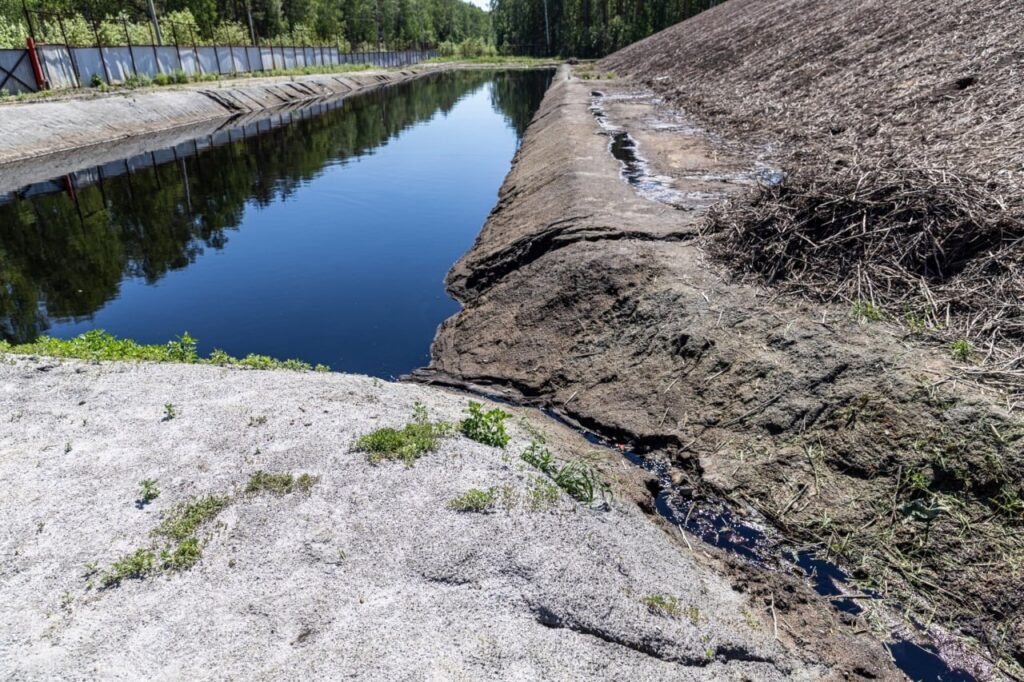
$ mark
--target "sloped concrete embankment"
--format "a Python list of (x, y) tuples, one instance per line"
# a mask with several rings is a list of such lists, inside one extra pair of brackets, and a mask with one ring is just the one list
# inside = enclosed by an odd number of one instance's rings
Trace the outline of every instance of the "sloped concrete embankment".
[[(227, 81), (85, 98), (7, 104), (0, 107), (0, 173), (13, 173), (13, 167), (5, 165), (30, 160), (37, 163), (42, 159), (56, 155), (81, 154), (83, 150), (99, 150), (131, 138), (154, 134), (280, 107), (293, 106), (318, 99), (350, 94), (409, 80), (437, 70), (433, 67), (416, 67), (400, 72), (365, 72)], [(123, 158), (123, 149), (101, 158), (89, 157), (92, 164)]]
[[(435, 340), (430, 367), (416, 374), (420, 380), (477, 385), (555, 410), (603, 434), (672, 461), (695, 494), (710, 490), (760, 511), (796, 540), (831, 543), (847, 563), (916, 610), (939, 613), (957, 631), (987, 644), (996, 656), (1020, 657), (1024, 644), (1023, 593), (998, 576), (1012, 575), (1024, 551), (997, 499), (1023, 472), (1021, 423), (997, 399), (956, 383), (947, 350), (909, 344), (897, 329), (852, 318), (849, 311), (781, 299), (764, 290), (738, 284), (706, 260), (696, 241), (702, 209), (680, 210), (641, 198), (620, 177), (618, 164), (609, 153), (609, 138), (589, 110), (600, 94), (562, 70), (531, 125), (494, 211), (473, 248), (451, 271), (447, 284), (465, 308), (442, 326)], [(662, 148), (648, 147), (649, 157), (671, 160), (673, 150), (698, 132), (669, 132)], [(687, 160), (687, 175), (712, 175), (722, 159), (715, 153)], [(597, 86), (620, 97), (620, 113), (640, 85), (621, 80)]]
[[(473, 679), (816, 680), (830, 677), (830, 670), (789, 653), (775, 640), (770, 617), (651, 523), (621, 491), (619, 462), (597, 463), (618, 493), (607, 508), (589, 508), (558, 492), (554, 500), (530, 495), (540, 474), (519, 460), (518, 453), (540, 431), (560, 458), (590, 450), (578, 435), (528, 411), (519, 411), (505, 451), (453, 436), (409, 467), (395, 461), (373, 465), (353, 448), (356, 437), (383, 426), (402, 427), (420, 401), (433, 419), (458, 420), (467, 399), (440, 389), (339, 374), (250, 371), (191, 365), (108, 363), (6, 358), (0, 365), (0, 502), (0, 678), (21, 680), (178, 678), (189, 679)], [(231, 501), (199, 534), (202, 556), (190, 569), (125, 580), (118, 586), (101, 589), (96, 578), (116, 560), (157, 541), (153, 530), (182, 504), (209, 496)], [(308, 490), (276, 495), (243, 492), (248, 477), (257, 470), (319, 477)], [(489, 514), (449, 510), (448, 501), (471, 488), (500, 488), (502, 504)], [(678, 601), (673, 613), (654, 612), (644, 602), (654, 594)], [(146, 505), (137, 501), (142, 479), (152, 480), (160, 494)]]

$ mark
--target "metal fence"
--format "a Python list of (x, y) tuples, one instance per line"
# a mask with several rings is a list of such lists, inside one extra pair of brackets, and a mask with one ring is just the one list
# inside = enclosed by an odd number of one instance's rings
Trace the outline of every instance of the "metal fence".
[[(398, 67), (412, 65), (437, 56), (437, 50), (370, 51), (344, 52), (335, 47), (268, 45), (258, 46), (139, 45), (92, 47), (78, 47), (51, 44), (35, 46), (44, 80), (50, 89), (85, 87), (98, 83), (117, 84), (135, 76), (154, 77), (179, 71), (192, 78), (213, 74), (227, 76), (242, 73), (254, 73), (310, 67), (325, 67), (349, 64), (362, 64), (383, 67)], [(42, 88), (36, 81), (28, 49), (0, 49), (0, 90), (10, 94), (36, 91)]]

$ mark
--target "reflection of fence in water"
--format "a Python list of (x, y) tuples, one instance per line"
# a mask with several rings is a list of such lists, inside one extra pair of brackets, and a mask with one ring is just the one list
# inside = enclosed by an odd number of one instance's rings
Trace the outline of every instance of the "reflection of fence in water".
[[(142, 153), (126, 158), (75, 171), (54, 179), (31, 184), (16, 191), (5, 194), (0, 193), (0, 206), (15, 199), (26, 199), (40, 195), (66, 191), (74, 201), (77, 189), (99, 184), (102, 193), (104, 180), (175, 162), (181, 162), (190, 157), (198, 156), (206, 150), (258, 136), (296, 121), (309, 119), (344, 106), (343, 98), (305, 105), (300, 108), (275, 113), (244, 124), (232, 126), (202, 137), (193, 139), (168, 148)], [(184, 165), (179, 165), (183, 183), (188, 186), (189, 179)]]

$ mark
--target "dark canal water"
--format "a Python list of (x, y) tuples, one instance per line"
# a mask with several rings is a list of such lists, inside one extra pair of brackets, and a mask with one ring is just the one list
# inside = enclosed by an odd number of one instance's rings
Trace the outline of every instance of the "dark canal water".
[(65, 338), (96, 328), (145, 343), (162, 343), (186, 331), (198, 338), (203, 354), (218, 347), (235, 356), (257, 353), (330, 365), (333, 369), (392, 378), (424, 364), (437, 325), (459, 308), (444, 292), (443, 277), (456, 259), (469, 248), (492, 206), (518, 143), (550, 80), (552, 72), (465, 72), (442, 74), (236, 128), (161, 152), (89, 169), (0, 196), (0, 336), (11, 342), (26, 342), (44, 334)]

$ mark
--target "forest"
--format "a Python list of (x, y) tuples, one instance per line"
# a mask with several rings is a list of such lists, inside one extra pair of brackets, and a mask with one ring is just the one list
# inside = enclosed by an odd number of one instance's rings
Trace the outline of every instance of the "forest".
[[(337, 46), (344, 50), (391, 48), (443, 47), (442, 54), (452, 54), (459, 44), (461, 56), (475, 56), (485, 52), (542, 56), (600, 57), (703, 11), (722, 0), (492, 0), (489, 12), (463, 0), (154, 0), (166, 42), (180, 41), (204, 44), (252, 44), (253, 39), (275, 43)], [(125, 36), (137, 45), (152, 42), (146, 0), (28, 0), (36, 38), (48, 42), (69, 42), (76, 45), (125, 44)], [(0, 47), (22, 47), (29, 32), (22, 0), (0, 0)]]
[(519, 46), (519, 50), (539, 54), (587, 58), (603, 56), (708, 9), (723, 0), (491, 0), (491, 21), (495, 45)]
[[(153, 0), (165, 44), (180, 40), (186, 43), (251, 45), (254, 37), (262, 43), (335, 46), (344, 51), (362, 49), (404, 49), (464, 43), (490, 44), (492, 35), (488, 13), (465, 0)], [(124, 45), (126, 32), (133, 44), (150, 44), (152, 40), (146, 0), (28, 0), (36, 40), (64, 43), (64, 34), (72, 45), (90, 46), (97, 44)], [(21, 0), (0, 0), (0, 47), (23, 47), (28, 31), (26, 12)]]

